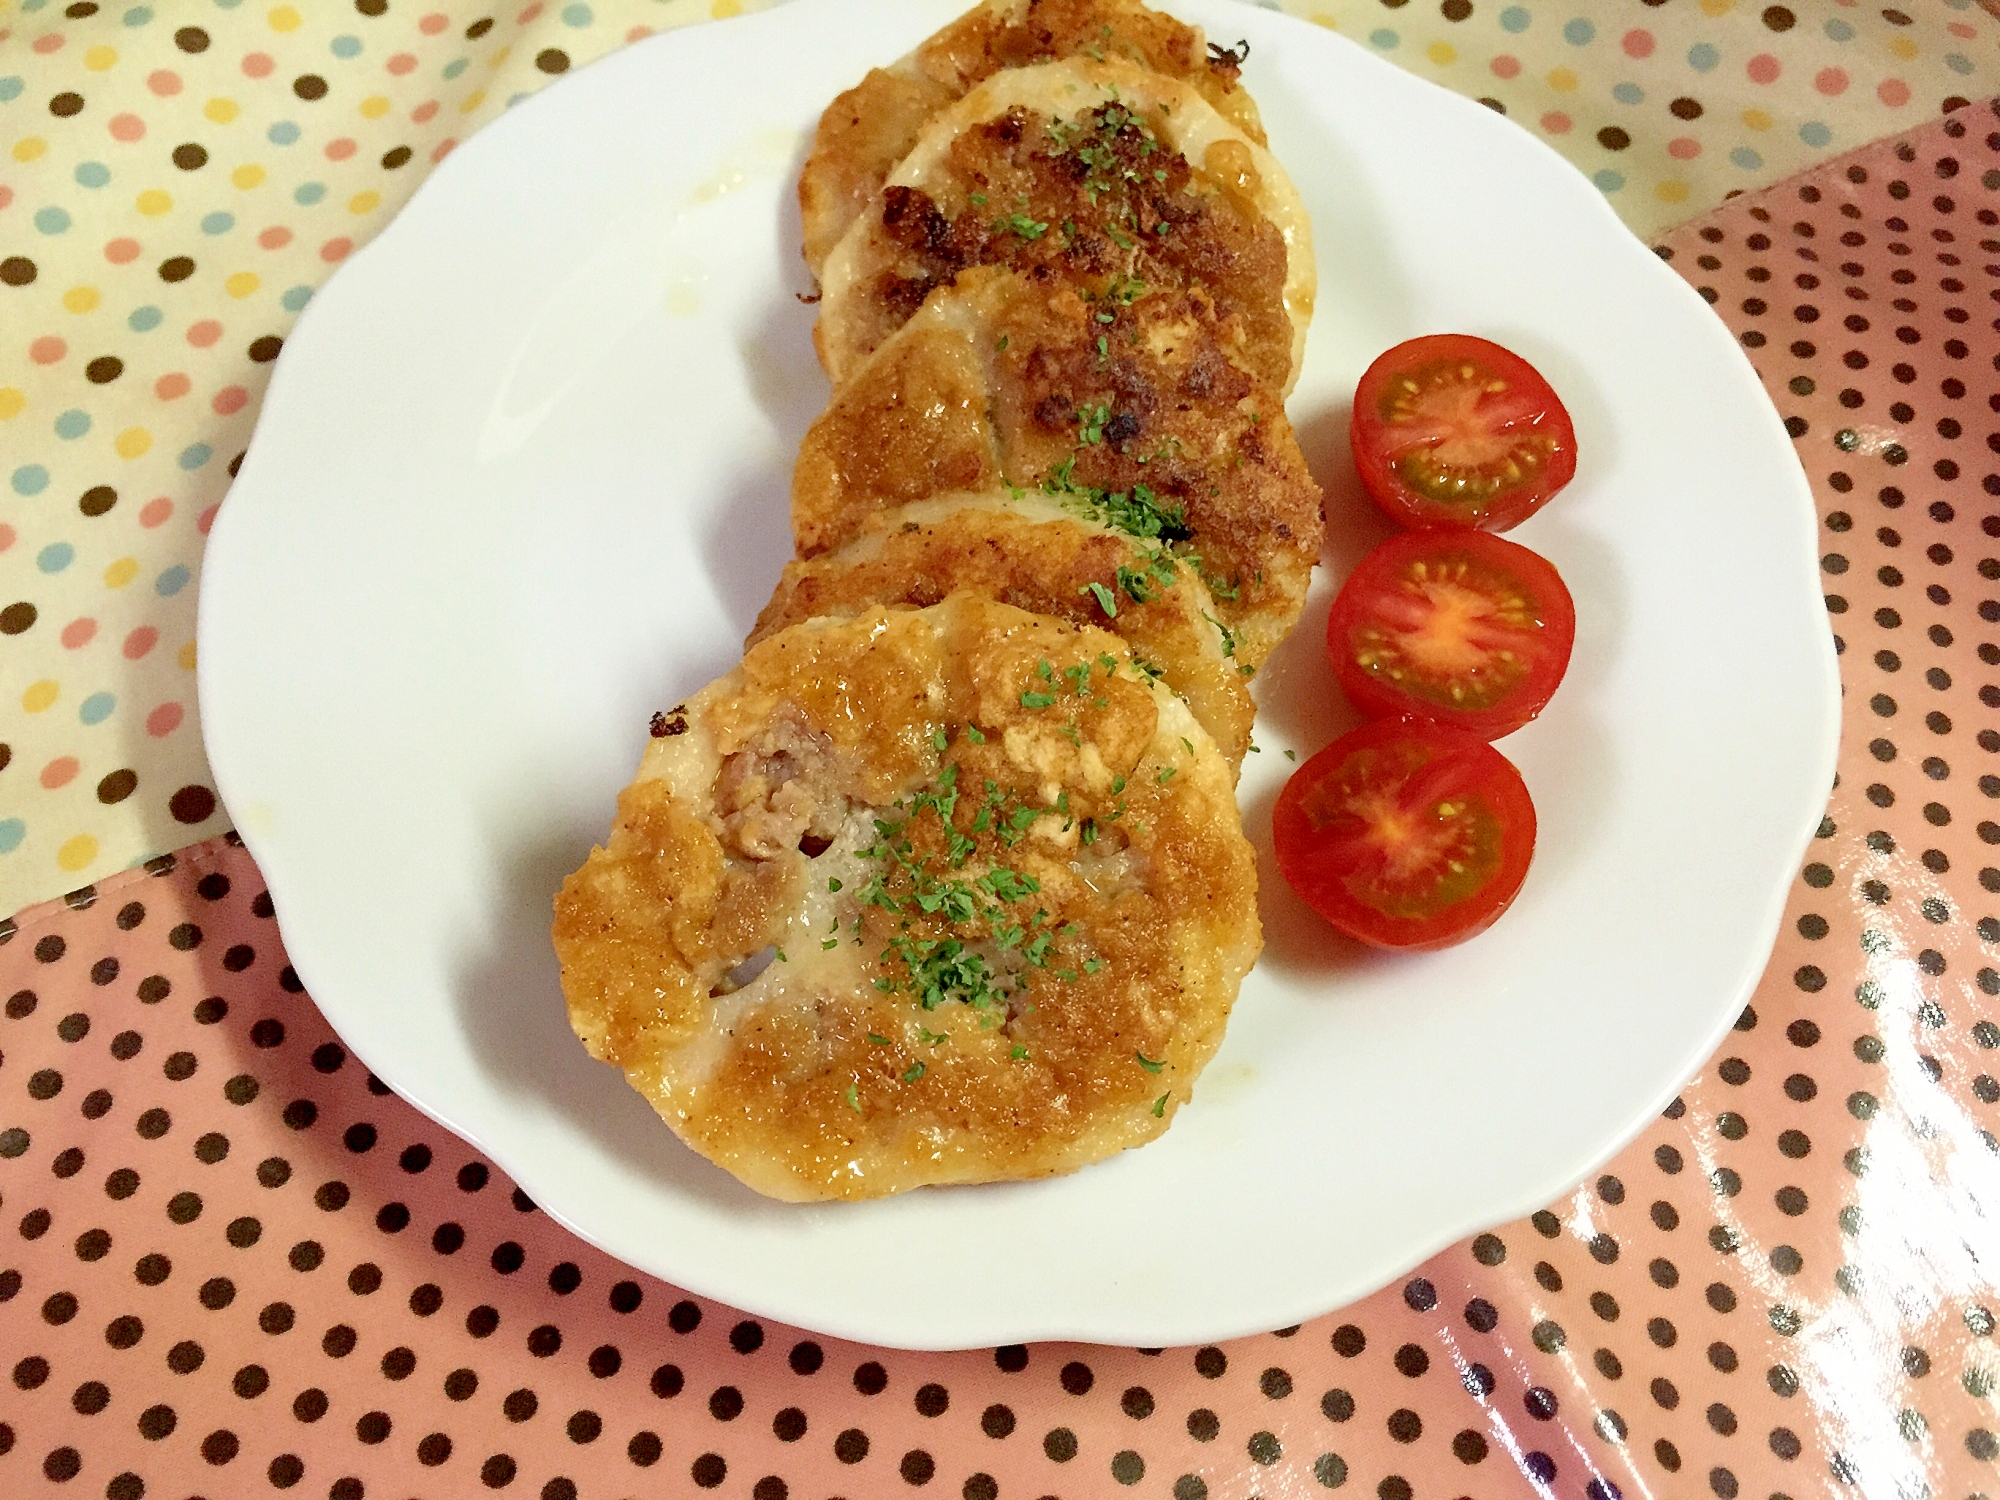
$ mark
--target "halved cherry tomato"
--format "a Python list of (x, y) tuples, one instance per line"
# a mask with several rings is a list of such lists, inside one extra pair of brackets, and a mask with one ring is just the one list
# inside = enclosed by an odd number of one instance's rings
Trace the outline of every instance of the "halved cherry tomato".
[(1575, 636), (1573, 601), (1553, 566), (1529, 549), (1480, 531), (1411, 531), (1387, 539), (1364, 558), (1345, 583), (1329, 614), (1327, 648), (1342, 687), (1356, 707), (1371, 718), (1404, 715), (1432, 720), (1492, 740), (1521, 727), (1541, 712), (1565, 673)]
[(1483, 930), (1501, 915), (1521, 887), (1532, 857), (1536, 828), (1534, 808), (1517, 770), (1487, 743), (1467, 734), (1419, 721), (1378, 721), (1338, 739), (1298, 768), (1273, 809), (1277, 866), (1298, 896), (1335, 927), (1367, 944), (1393, 949), (1428, 949), (1449, 945)]
[(1434, 335), (1407, 341), (1382, 354), (1361, 377), (1354, 402), (1350, 438), (1361, 481), (1380, 509), (1405, 527), (1473, 527), (1496, 532), (1510, 529), (1542, 506), (1575, 475), (1576, 436), (1569, 415), (1547, 381), (1525, 360), (1491, 341), (1464, 335)]

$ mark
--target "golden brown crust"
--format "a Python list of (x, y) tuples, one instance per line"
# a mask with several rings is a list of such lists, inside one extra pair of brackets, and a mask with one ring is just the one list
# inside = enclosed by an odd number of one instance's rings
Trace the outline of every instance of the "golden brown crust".
[(915, 143), (926, 121), (1001, 69), (1029, 66), (1074, 56), (1117, 56), (1190, 85), (1236, 126), (1260, 144), (1265, 140), (1253, 101), (1239, 83), (1237, 60), (1228, 52), (1210, 56), (1200, 32), (1132, 0), (988, 0), (940, 31), (890, 70), (874, 69), (859, 85), (836, 98), (823, 115), (799, 185), (806, 262), (817, 276), (829, 252)]
[(1322, 541), (1321, 495), (1303, 461), (1279, 396), (1231, 361), (1225, 327), (1201, 292), (1145, 293), (1126, 302), (1109, 279), (1075, 288), (1046, 272), (1043, 281), (984, 267), (939, 294), (842, 387), (804, 439), (794, 476), (793, 513), (797, 550), (807, 558), (853, 539), (872, 514), (952, 489), (1012, 484), (1127, 493), (1142, 485), (1179, 516), (1216, 594), (1217, 617), (1237, 633), (1237, 661), (1255, 668), (1297, 620)]
[[(557, 897), (555, 938), (574, 1027), (595, 1053), (620, 1066), (685, 1141), (762, 1192), (786, 1199), (870, 1197), (928, 1183), (999, 1180), (1067, 1171), (1160, 1134), (1218, 1043), (1237, 985), (1259, 948), (1253, 857), (1239, 827), (1227, 765), (1182, 703), (1135, 672), (1118, 638), (959, 593), (932, 608), (794, 625), (752, 646), (741, 667), (685, 704), (685, 733), (654, 740), (611, 834)], [(765, 944), (786, 954), (737, 988), (726, 977)]]

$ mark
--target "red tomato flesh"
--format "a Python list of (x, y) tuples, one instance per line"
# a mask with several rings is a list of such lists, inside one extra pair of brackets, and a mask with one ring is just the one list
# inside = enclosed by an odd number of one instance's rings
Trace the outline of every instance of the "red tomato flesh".
[(1392, 537), (1367, 554), (1345, 583), (1329, 614), (1327, 648), (1342, 687), (1356, 707), (1371, 718), (1405, 715), (1431, 720), (1492, 740), (1521, 727), (1541, 712), (1565, 673), (1575, 637), (1574, 603), (1553, 566), (1529, 549), (1479, 531), (1411, 531)]
[(1433, 335), (1404, 342), (1383, 354), (1364, 373), (1357, 388), (1349, 434), (1360, 479), (1375, 503), (1399, 525), (1416, 528), (1464, 527), (1504, 532), (1532, 514), (1573, 478), (1576, 462), (1575, 432), (1570, 417), (1548, 382), (1526, 361), (1496, 343), (1466, 335)]
[(1278, 868), (1297, 894), (1332, 925), (1364, 943), (1391, 949), (1421, 950), (1446, 946), (1482, 931), (1500, 916), (1521, 888), (1532, 857), (1536, 828), (1534, 808), (1518, 771), (1490, 745), (1470, 735), (1419, 721), (1379, 721), (1338, 739), (1298, 768), (1274, 806), (1274, 845)]

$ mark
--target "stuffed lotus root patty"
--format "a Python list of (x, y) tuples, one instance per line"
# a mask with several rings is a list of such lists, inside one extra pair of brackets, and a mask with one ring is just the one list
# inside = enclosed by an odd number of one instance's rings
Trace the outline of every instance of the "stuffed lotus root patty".
[(564, 883), (553, 932), (573, 1026), (593, 1054), (621, 1068), (684, 1141), (762, 1193), (787, 1200), (872, 1197), (926, 1184), (1024, 1178), (1072, 1170), (1161, 1134), (1219, 1042), (1239, 982), (1260, 950), (1253, 856), (1240, 828), (1229, 765), (1182, 702), (1135, 669), (1120, 638), (959, 592), (927, 610), (877, 610), (789, 627), (752, 646), (740, 667), (658, 720), (637, 779), (622, 795), (609, 841)]

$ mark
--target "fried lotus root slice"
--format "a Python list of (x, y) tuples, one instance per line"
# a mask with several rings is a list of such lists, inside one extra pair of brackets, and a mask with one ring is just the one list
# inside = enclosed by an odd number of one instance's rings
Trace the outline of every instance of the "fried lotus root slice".
[(1055, 278), (980, 267), (938, 293), (841, 388), (803, 440), (794, 475), (793, 518), (796, 549), (808, 558), (853, 540), (876, 513), (950, 492), (1015, 485), (1047, 492), (1080, 515), (1172, 546), (1206, 577), (1239, 666), (1257, 667), (1297, 621), (1323, 538), (1321, 500), (1276, 392), (1232, 361), (1211, 302), (1200, 291), (1141, 291), (1111, 282), (1077, 287)]
[(1219, 311), (1235, 358), (1262, 381), (1283, 393), (1296, 378), (1317, 282), (1307, 214), (1289, 179), (1268, 151), (1233, 126), (1192, 88), (1120, 63), (1072, 60), (998, 73), (933, 120), (825, 261), (815, 339), (822, 363), (838, 385), (930, 296), (973, 265), (1046, 268), (1073, 282), (1204, 289)]
[(620, 1068), (685, 1142), (759, 1192), (789, 1201), (869, 1198), (929, 1184), (1031, 1178), (1073, 1170), (1162, 1134), (1220, 1041), (1239, 983), (1260, 950), (1253, 855), (1240, 827), (1227, 763), (1182, 701), (1134, 669), (1122, 640), (960, 592), (932, 608), (809, 621), (766, 637), (729, 673), (665, 718), (620, 806), (608, 840), (566, 881), (556, 902), (554, 939), (573, 1026), (592, 1054)]
[(1239, 768), (1251, 735), (1254, 706), (1209, 592), (1194, 571), (1157, 543), (1149, 544), (1067, 512), (1050, 496), (1000, 491), (942, 498), (875, 515), (859, 537), (836, 552), (789, 564), (750, 637), (750, 645), (813, 617), (852, 617), (879, 605), (899, 609), (927, 608), (962, 588), (1037, 614), (1112, 631), (1189, 706), (1233, 768)]
[(1239, 56), (1225, 48), (1207, 49), (1201, 31), (1132, 0), (986, 0), (887, 69), (873, 69), (860, 84), (837, 97), (823, 115), (799, 184), (805, 259), (817, 277), (830, 250), (878, 191), (897, 162), (909, 154), (928, 120), (997, 72), (1077, 56), (1117, 58), (1190, 85), (1254, 143), (1265, 142), (1254, 102), (1239, 83)]

